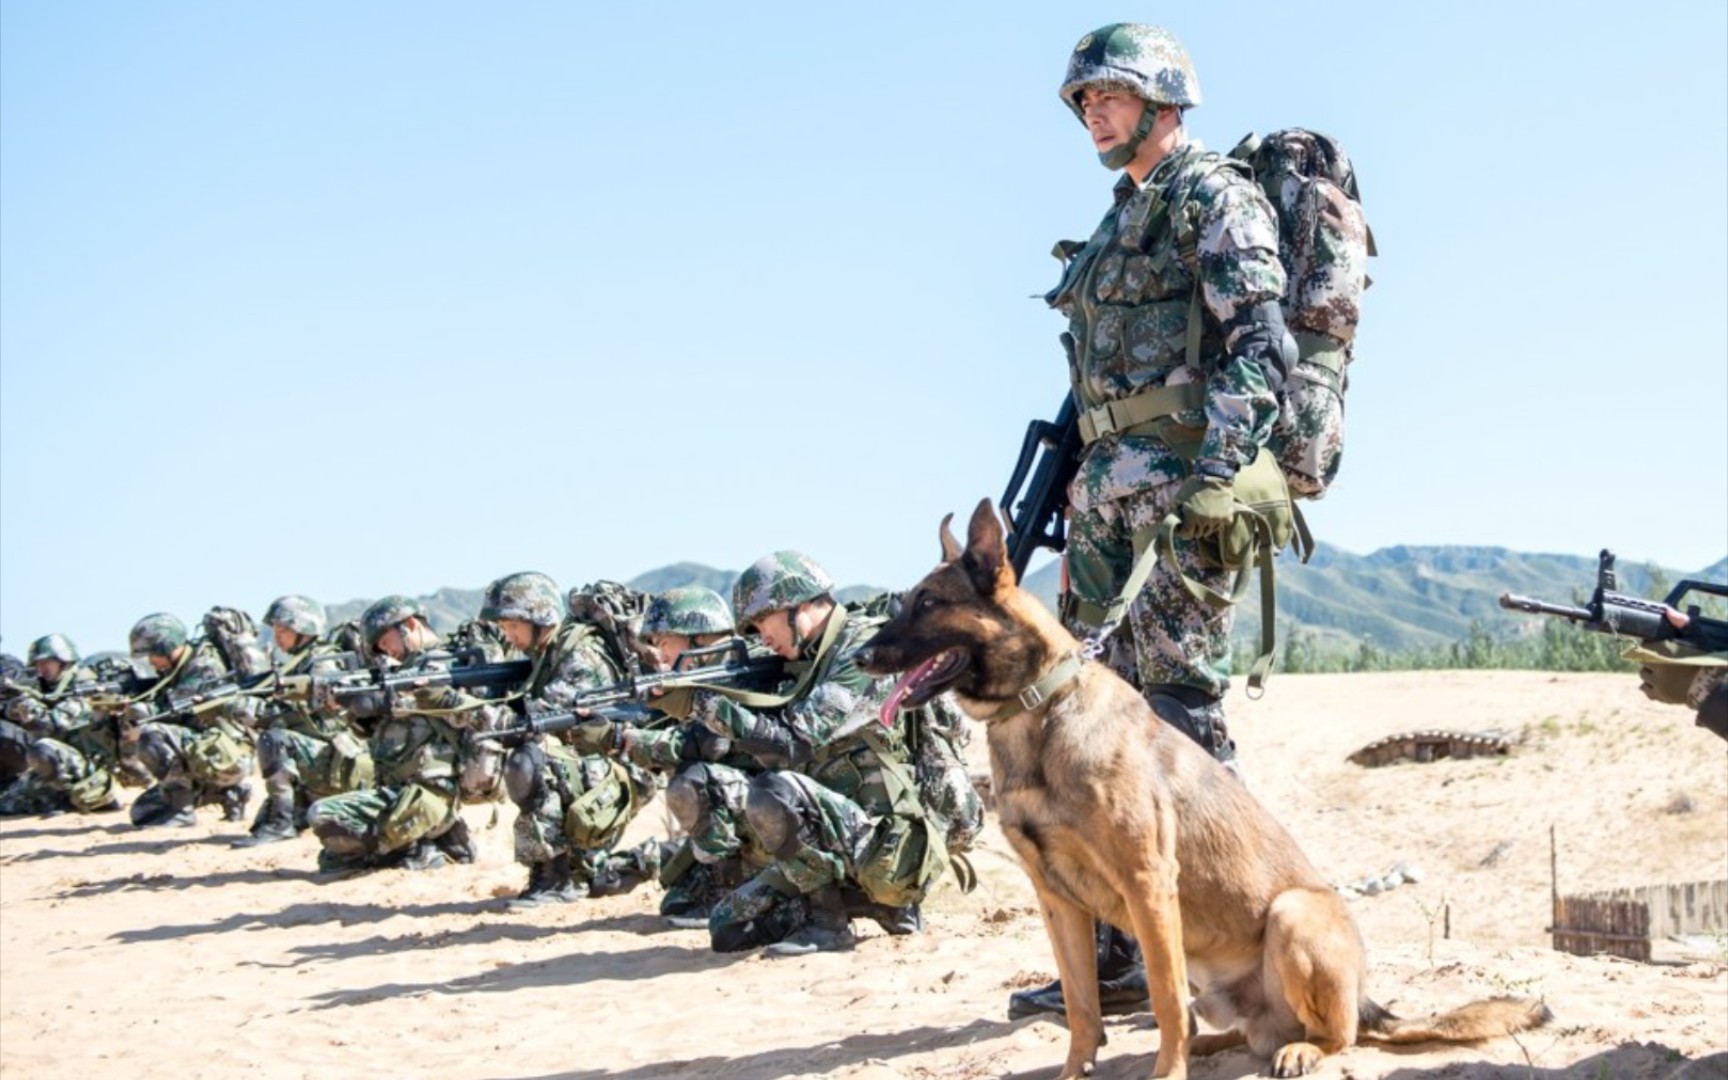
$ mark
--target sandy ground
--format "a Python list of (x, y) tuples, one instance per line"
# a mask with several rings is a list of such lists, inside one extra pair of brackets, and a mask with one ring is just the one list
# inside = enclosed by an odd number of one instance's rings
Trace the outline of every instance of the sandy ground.
[[(667, 930), (656, 920), (657, 890), (514, 915), (499, 909), (525, 878), (509, 856), (510, 808), (489, 828), (490, 808), (468, 809), (483, 851), (474, 866), (344, 877), (316, 873), (314, 839), (239, 851), (211, 808), (193, 829), (134, 831), (119, 814), (0, 823), (0, 1076), (25, 1077), (738, 1077), (959, 1078), (1055, 1076), (1067, 1033), (1053, 1020), (1006, 1021), (1007, 992), (1048, 979), (1055, 969), (1026, 882), (992, 826), (975, 858), (983, 883), (969, 896), (948, 888), (930, 903), (924, 935), (891, 940), (868, 924), (855, 952), (791, 959), (712, 955), (703, 932)], [(1352, 882), (1409, 862), (1422, 880), (1351, 902), (1367, 939), (1375, 999), (1409, 1015), (1507, 991), (1543, 996), (1557, 1017), (1549, 1029), (1477, 1047), (1354, 1048), (1325, 1062), (1317, 1075), (1336, 1078), (1728, 1078), (1728, 934), (1703, 935), (1651, 965), (1551, 952), (1549, 828), (1557, 831), (1562, 892), (1728, 877), (1728, 751), (1680, 709), (1647, 704), (1626, 676), (1514, 673), (1278, 677), (1265, 700), (1231, 704), (1251, 786), (1336, 883)], [(1362, 768), (1344, 760), (1358, 746), (1401, 729), (1494, 727), (1524, 737), (1512, 757)], [(1142, 1016), (1111, 1020), (1096, 1076), (1113, 1079), (1148, 1075), (1159, 1035)], [(1199, 1078), (1258, 1076), (1264, 1064), (1241, 1049), (1193, 1063)], [(641, 836), (665, 830), (658, 803), (637, 820)]]

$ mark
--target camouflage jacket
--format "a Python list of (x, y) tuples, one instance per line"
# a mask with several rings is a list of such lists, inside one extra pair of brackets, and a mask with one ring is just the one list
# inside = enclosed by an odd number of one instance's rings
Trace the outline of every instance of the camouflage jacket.
[[(214, 643), (202, 639), (190, 643), (188, 655), (153, 686), (145, 697), (128, 708), (127, 715), (131, 717), (153, 714), (169, 708), (172, 696), (178, 693), (194, 692), (227, 678), (230, 672)], [(246, 723), (250, 701), (233, 709), (207, 712), (188, 718), (186, 726), (199, 730), (218, 728), (237, 738), (250, 741), (252, 735)]]
[[(419, 689), (404, 693), (393, 703), (390, 712), (377, 721), (369, 741), (379, 786), (394, 786), (416, 782), (456, 794), (464, 730), (494, 726), (497, 722), (497, 707), (478, 697), (448, 686)], [(410, 655), (400, 665), (404, 669), (444, 670), (452, 664), (446, 656), (434, 659), (426, 655), (442, 644), (434, 635), (421, 652)]]
[[(583, 692), (614, 686), (625, 680), (625, 668), (602, 634), (592, 626), (568, 618), (557, 630), (554, 637), (535, 658), (534, 668), (524, 692), (525, 703), (530, 713), (568, 711)], [(635, 760), (626, 759), (624, 763), (638, 788), (647, 788), (654, 781)]]
[[(1256, 305), (1279, 302), (1286, 288), (1275, 218), (1263, 193), (1239, 166), (1191, 141), (1169, 154), (1139, 186), (1125, 173), (1114, 189), (1115, 201), (1088, 242), (1057, 245), (1066, 267), (1061, 282), (1045, 299), (1069, 318), (1071, 382), (1082, 410), (1163, 387), (1202, 383), (1203, 404), (1174, 415), (1192, 456), (1245, 465), (1266, 442), (1277, 415), (1277, 401), (1257, 365), (1230, 352)], [(1165, 441), (1150, 434), (1102, 438), (1088, 447), (1070, 494), (1079, 510), (1187, 475), (1183, 459)], [(1198, 368), (1186, 364), (1189, 315), (1198, 285), (1201, 324)]]
[(91, 723), (93, 715), (88, 703), (80, 697), (71, 693), (78, 684), (94, 681), (94, 673), (82, 665), (73, 664), (67, 666), (58, 679), (51, 683), (36, 680), (36, 694), (20, 693), (6, 703), (6, 718), (20, 725), (33, 737), (62, 740)]
[(730, 740), (734, 750), (753, 756), (762, 769), (794, 769), (858, 804), (868, 815), (915, 812), (917, 807), (896, 805), (894, 792), (906, 787), (887, 783), (884, 768), (908, 768), (903, 719), (887, 730), (877, 721), (877, 710), (892, 684), (892, 677), (872, 678), (857, 667), (851, 656), (885, 619), (851, 613), (838, 606), (829, 620), (841, 620), (831, 644), (821, 650), (821, 640), (811, 642), (800, 662), (814, 668), (798, 697), (779, 708), (754, 710), (714, 691), (699, 691), (695, 696), (691, 718)]
[[(343, 732), (361, 737), (359, 726), (341, 709), (332, 705), (315, 705), (308, 701), (267, 698), (260, 707), (259, 727), (264, 728), (280, 728), (326, 741)], [(344, 652), (334, 644), (318, 641), (296, 653), (285, 655), (280, 671), (283, 677), (333, 675), (342, 670), (336, 658)]]

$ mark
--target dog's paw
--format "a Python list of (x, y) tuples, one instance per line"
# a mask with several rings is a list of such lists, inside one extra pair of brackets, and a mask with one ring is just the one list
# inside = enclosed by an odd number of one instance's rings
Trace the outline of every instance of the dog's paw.
[(1292, 1042), (1281, 1047), (1273, 1056), (1270, 1068), (1270, 1075), (1279, 1078), (1297, 1077), (1306, 1075), (1314, 1070), (1324, 1055), (1318, 1047), (1306, 1042)]

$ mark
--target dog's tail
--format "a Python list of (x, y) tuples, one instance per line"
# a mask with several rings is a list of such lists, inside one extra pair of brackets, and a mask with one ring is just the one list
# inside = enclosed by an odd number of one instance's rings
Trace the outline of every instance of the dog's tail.
[(1398, 1044), (1428, 1042), (1464, 1043), (1490, 1039), (1540, 1027), (1553, 1019), (1551, 1011), (1540, 1000), (1502, 996), (1476, 1001), (1445, 1013), (1420, 1018), (1401, 1019), (1373, 1001), (1365, 999), (1359, 1015), (1359, 1039)]

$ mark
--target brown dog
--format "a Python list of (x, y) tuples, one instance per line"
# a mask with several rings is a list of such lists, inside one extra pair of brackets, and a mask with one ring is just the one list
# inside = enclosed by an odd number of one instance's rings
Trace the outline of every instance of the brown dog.
[[(1079, 644), (1035, 598), (1017, 587), (996, 511), (984, 500), (972, 516), (964, 550), (942, 521), (943, 563), (905, 595), (902, 610), (858, 653), (861, 666), (874, 673), (905, 672), (884, 708), (884, 716), (950, 689), (965, 712), (985, 724), (1001, 826), (1034, 884), (1064, 990), (1071, 1040), (1062, 1078), (1080, 1077), (1103, 1042), (1093, 937), (1095, 917), (1134, 932), (1146, 960), (1152, 1006), (1162, 1037), (1153, 1077), (1185, 1077), (1189, 1053), (1208, 1053), (1243, 1044), (1270, 1060), (1272, 1076), (1298, 1076), (1362, 1038), (1388, 1042), (1473, 1041), (1535, 1027), (1551, 1017), (1539, 1001), (1493, 998), (1427, 1020), (1401, 1021), (1366, 997), (1364, 944), (1347, 905), (1319, 875), (1287, 833), (1237, 780), (1187, 737), (1162, 723), (1135, 689), (1104, 666), (1080, 657)], [(1194, 1036), (1186, 999), (1192, 989), (1194, 1013), (1224, 1034)]]

